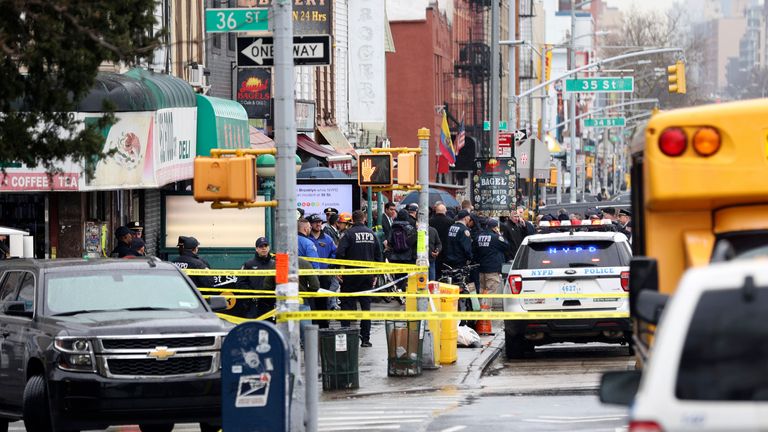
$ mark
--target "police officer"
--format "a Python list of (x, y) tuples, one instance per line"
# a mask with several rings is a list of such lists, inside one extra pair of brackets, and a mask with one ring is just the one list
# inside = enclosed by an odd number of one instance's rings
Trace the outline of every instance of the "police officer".
[(464, 266), (471, 262), (473, 257), (471, 233), (468, 227), (471, 217), (469, 211), (463, 209), (457, 214), (455, 223), (449, 228), (447, 237), (445, 259), (444, 263), (453, 268), (459, 268)]
[[(274, 299), (267, 299), (255, 298), (253, 299), (240, 299), (236, 301), (234, 310), (232, 311), (233, 315), (240, 316), (246, 318), (255, 318), (268, 312), (274, 308)], [(241, 267), (241, 269), (249, 270), (270, 269), (275, 267), (275, 261), (270, 252), (270, 246), (268, 240), (264, 237), (259, 237), (255, 243), (255, 254), (254, 258), (245, 262)], [(236, 284), (236, 288), (240, 289), (263, 290), (265, 276), (239, 276)], [(261, 300), (271, 300), (272, 303), (263, 301)]]
[(630, 210), (624, 209), (620, 209), (618, 217), (619, 227), (619, 232), (626, 234), (627, 238), (631, 240), (632, 233), (631, 232), (631, 220), (632, 214)]
[[(477, 238), (476, 245), (476, 261), (479, 265), (480, 286), (482, 294), (493, 294), (497, 292), (501, 285), (501, 267), (508, 257), (509, 249), (507, 242), (501, 234), (499, 228), (499, 221), (493, 218), (489, 218), (486, 223), (486, 229), (480, 232)], [(482, 299), (481, 304), (489, 304), (488, 299)]]
[(115, 231), (115, 236), (117, 240), (117, 244), (110, 254), (111, 257), (121, 258), (138, 256), (136, 252), (131, 248), (132, 244), (133, 236), (130, 229), (125, 226), (120, 226)]
[[(365, 213), (360, 210), (355, 210), (352, 215), (353, 225), (342, 234), (335, 256), (339, 259), (344, 259), (382, 262), (382, 257), (380, 246), (377, 238), (373, 231), (365, 225)], [(345, 275), (341, 284), (341, 292), (358, 292), (367, 290), (372, 288), (374, 279), (373, 275)], [(370, 297), (359, 296), (361, 297), (342, 297), (341, 304), (341, 310), (357, 310), (358, 301), (362, 311), (370, 311), (371, 301)], [(371, 325), (369, 320), (361, 320), (360, 326), (361, 347), (371, 347), (370, 336)], [(341, 321), (342, 326), (349, 326), (349, 321)]]
[[(207, 269), (210, 267), (207, 261), (198, 256), (200, 242), (194, 237), (179, 236), (177, 245), (179, 256), (173, 259), (172, 263), (182, 270), (187, 269)], [(214, 286), (215, 282), (213, 276), (189, 276), (198, 288), (210, 288)]]

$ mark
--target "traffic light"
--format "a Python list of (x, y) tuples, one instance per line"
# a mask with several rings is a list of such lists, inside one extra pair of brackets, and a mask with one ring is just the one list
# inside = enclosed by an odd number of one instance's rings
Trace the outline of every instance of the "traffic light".
[(667, 70), (669, 75), (668, 76), (668, 81), (669, 85), (668, 87), (669, 93), (686, 94), (686, 88), (685, 64), (682, 60), (678, 60), (675, 65), (668, 66)]
[(247, 202), (252, 202), (256, 200), (256, 171), (255, 156), (250, 155), (235, 157), (196, 157), (194, 163), (193, 195), (195, 200), (199, 202), (212, 201)]
[(397, 177), (399, 185), (408, 186), (412, 186), (417, 184), (417, 160), (416, 153), (400, 153), (397, 158)]
[(361, 187), (371, 187), (391, 186), (393, 182), (392, 165), (392, 155), (389, 153), (372, 153), (359, 155), (358, 162), (358, 182)]

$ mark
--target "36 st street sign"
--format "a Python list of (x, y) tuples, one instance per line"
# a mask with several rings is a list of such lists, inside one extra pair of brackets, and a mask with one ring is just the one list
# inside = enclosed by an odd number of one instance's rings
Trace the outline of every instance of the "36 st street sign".
[(206, 21), (205, 19), (206, 32), (211, 33), (242, 32), (249, 31), (268, 31), (268, 9), (238, 8), (222, 8), (220, 9), (206, 9)]
[(625, 126), (626, 121), (625, 117), (610, 117), (606, 118), (589, 118), (584, 120), (584, 127), (616, 127)]
[(634, 88), (634, 77), (596, 77), (594, 78), (566, 79), (565, 92), (572, 92), (605, 93), (618, 92), (633, 92)]

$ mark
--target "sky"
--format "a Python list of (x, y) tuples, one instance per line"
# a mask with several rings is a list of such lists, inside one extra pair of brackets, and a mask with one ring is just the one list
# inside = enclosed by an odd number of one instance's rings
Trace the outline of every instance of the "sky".
[(670, 8), (674, 3), (670, 0), (607, 0), (607, 2), (610, 6), (617, 7), (623, 10), (629, 10), (633, 5), (642, 10), (657, 10), (662, 11)]

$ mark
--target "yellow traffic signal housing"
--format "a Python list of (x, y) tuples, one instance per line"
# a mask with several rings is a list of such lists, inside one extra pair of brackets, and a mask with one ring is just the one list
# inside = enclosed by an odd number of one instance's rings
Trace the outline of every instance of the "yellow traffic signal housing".
[(397, 157), (397, 181), (399, 185), (408, 186), (412, 186), (417, 184), (418, 175), (417, 170), (417, 157), (416, 153), (400, 153)]
[(358, 182), (361, 187), (372, 187), (391, 186), (393, 182), (392, 157), (391, 153), (372, 153), (359, 155), (358, 160)]
[(212, 201), (251, 202), (256, 201), (256, 177), (255, 158), (252, 154), (238, 157), (196, 157), (194, 164), (193, 195), (195, 200), (199, 202)]
[(669, 93), (686, 94), (686, 88), (685, 65), (684, 61), (678, 60), (675, 65), (668, 66), (667, 70), (669, 75), (668, 76), (668, 81), (669, 85), (668, 87)]

